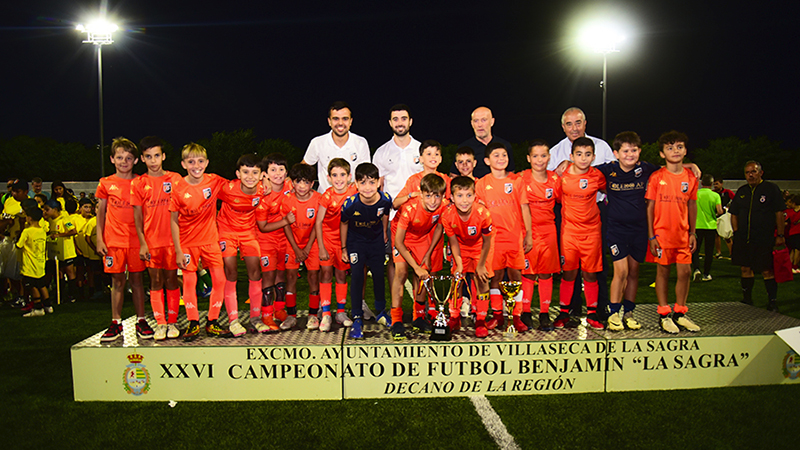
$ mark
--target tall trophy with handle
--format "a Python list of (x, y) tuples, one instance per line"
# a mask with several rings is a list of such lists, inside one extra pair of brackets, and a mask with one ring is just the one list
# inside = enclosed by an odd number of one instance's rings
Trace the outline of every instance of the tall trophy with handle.
[(504, 299), (508, 315), (508, 325), (504, 333), (504, 337), (512, 339), (516, 337), (517, 331), (513, 324), (513, 320), (511, 320), (515, 303), (514, 297), (520, 292), (522, 282), (517, 281), (500, 281), (500, 289)]
[[(453, 276), (430, 276), (421, 283), (418, 292), (421, 293), (422, 289), (426, 290), (430, 298), (435, 304), (438, 310), (438, 313), (433, 323), (433, 328), (430, 340), (435, 341), (450, 341), (452, 337), (451, 331), (448, 325), (449, 305), (455, 304), (456, 297), (459, 293), (460, 284), (464, 278), (459, 275)], [(436, 290), (435, 281), (450, 281), (450, 285), (444, 300), (440, 299)]]

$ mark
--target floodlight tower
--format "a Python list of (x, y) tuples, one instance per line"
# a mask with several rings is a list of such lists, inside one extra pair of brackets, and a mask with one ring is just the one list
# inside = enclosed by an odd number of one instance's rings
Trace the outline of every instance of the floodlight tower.
[(103, 155), (104, 135), (103, 108), (103, 89), (102, 66), (102, 45), (109, 45), (113, 43), (112, 33), (118, 30), (118, 26), (102, 20), (92, 22), (87, 26), (80, 24), (76, 27), (77, 31), (87, 34), (87, 39), (82, 42), (92, 44), (96, 46), (97, 52), (98, 72), (99, 112), (100, 148), (101, 164), (101, 177), (105, 177), (104, 168), (105, 164)]
[(608, 54), (619, 52), (616, 46), (620, 41), (626, 39), (612, 28), (606, 26), (596, 25), (587, 28), (583, 33), (582, 38), (583, 43), (596, 53), (603, 53), (603, 74), (600, 86), (603, 92), (602, 103), (602, 139), (606, 141), (606, 128), (607, 120), (606, 116), (607, 106), (607, 60)]

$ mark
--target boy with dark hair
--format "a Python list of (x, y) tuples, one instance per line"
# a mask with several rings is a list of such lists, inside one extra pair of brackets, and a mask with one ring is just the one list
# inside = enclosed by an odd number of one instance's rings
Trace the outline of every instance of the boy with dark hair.
[[(456, 176), (451, 183), (452, 204), (445, 208), (439, 225), (447, 236), (454, 262), (452, 269), (454, 275), (466, 275), (474, 278), (477, 291), (475, 336), (481, 338), (489, 336), (485, 321), (489, 306), (489, 281), (495, 276), (490, 263), (493, 259), (494, 235), (491, 215), (486, 207), (475, 202), (475, 182), (468, 176)], [(458, 305), (451, 305), (451, 321), (458, 313)]]
[[(444, 207), (443, 200), (446, 184), (444, 179), (436, 174), (428, 174), (423, 177), (420, 183), (421, 195), (405, 203), (397, 214), (397, 228), (393, 230), (394, 244), (393, 256), (396, 270), (391, 289), (392, 306), (391, 307), (391, 336), (396, 340), (405, 339), (405, 328), (402, 322), (403, 314), (402, 306), (404, 286), (409, 274), (409, 266), (413, 271), (412, 276), (413, 292), (418, 293), (419, 283), (429, 277), (430, 273), (435, 273), (442, 269), (443, 264), (442, 253), (435, 251), (442, 231), (432, 233), (438, 224)], [(414, 299), (413, 326), (416, 330), (430, 332), (432, 328), (426, 317), (426, 302), (423, 296)], [(456, 309), (455, 321), (460, 325), (459, 313)]]
[(286, 270), (287, 283), (286, 288), (286, 311), (288, 316), (280, 325), (280, 329), (285, 331), (293, 328), (297, 322), (296, 318), (297, 310), (296, 305), (297, 281), (300, 262), (304, 264), (307, 270), (309, 290), (309, 313), (306, 328), (312, 330), (320, 328), (317, 316), (320, 301), (319, 284), (319, 251), (315, 229), (316, 216), (321, 195), (312, 188), (316, 178), (315, 170), (312, 166), (302, 163), (298, 163), (293, 166), (289, 173), (295, 191), (288, 194), (283, 200), (281, 206), (281, 214), (285, 216), (291, 213), (296, 220), (290, 225), (284, 226), (285, 235), (291, 249), (287, 251)]
[[(724, 212), (722, 208), (720, 196), (712, 190), (714, 179), (713, 175), (708, 174), (704, 174), (701, 180), (701, 187), (697, 192), (697, 211), (696, 234), (697, 245), (692, 255), (692, 265), (694, 269), (693, 277), (695, 281), (702, 278), (702, 281), (711, 281), (712, 277), (710, 273), (711, 265), (714, 257), (712, 257), (715, 239), (718, 235), (716, 229), (716, 218)], [(700, 248), (705, 241), (705, 254), (702, 274), (699, 268), (699, 258)]]
[[(68, 283), (69, 301), (74, 302), (77, 296), (77, 285), (75, 264), (77, 257), (76, 248), (74, 238), (77, 234), (77, 230), (68, 213), (61, 210), (61, 203), (50, 199), (43, 207), (43, 215), (52, 225), (49, 231), (49, 238), (56, 243), (56, 256), (60, 263), (60, 269), (67, 275)], [(69, 206), (75, 206), (74, 199), (67, 199), (65, 203)], [(57, 282), (61, 283), (60, 277), (53, 267)]]
[(445, 193), (449, 193), (449, 186), (450, 178), (437, 170), (442, 158), (442, 147), (440, 143), (434, 140), (424, 140), (419, 148), (420, 156), (420, 160), (423, 165), (423, 171), (415, 174), (408, 178), (404, 187), (393, 201), (393, 207), (397, 209), (410, 199), (420, 195), (420, 182), (423, 177), (429, 174), (433, 173), (441, 177), (446, 183), (446, 188)]
[(259, 158), (254, 154), (245, 154), (238, 159), (236, 173), (237, 179), (225, 184), (218, 196), (223, 203), (217, 216), (217, 222), (219, 233), (219, 243), (222, 253), (225, 276), (224, 298), (229, 320), (229, 329), (235, 338), (245, 334), (246, 330), (238, 320), (238, 303), (236, 285), (238, 276), (237, 263), (237, 251), (245, 263), (248, 280), (248, 290), (250, 301), (250, 322), (256, 332), (263, 333), (269, 331), (269, 327), (262, 321), (262, 309), (260, 250), (255, 227), (255, 210), (264, 198), (264, 188), (261, 183), (262, 175)]
[(474, 180), (473, 171), (477, 164), (475, 157), (474, 150), (470, 147), (464, 146), (458, 148), (455, 155), (455, 166), (461, 176), (466, 176)]
[(386, 228), (392, 201), (389, 195), (379, 190), (380, 175), (377, 167), (370, 163), (361, 163), (355, 170), (358, 194), (347, 199), (342, 209), (340, 231), (342, 246), (342, 260), (351, 264), (351, 309), (353, 321), (349, 336), (355, 339), (363, 339), (363, 313), (362, 308), (365, 267), (369, 267), (372, 273), (376, 313), (386, 312), (384, 270), (385, 246), (387, 242)]
[[(490, 298), (493, 316), (486, 324), (487, 329), (502, 328), (504, 321), (504, 308), (500, 288), (500, 282), (506, 273), (510, 281), (521, 282), (522, 276), (521, 271), (525, 268), (524, 255), (532, 249), (533, 241), (531, 234), (531, 216), (526, 193), (522, 179), (517, 175), (506, 170), (509, 164), (509, 154), (503, 143), (493, 142), (486, 147), (485, 163), (491, 172), (477, 181), (475, 191), (477, 198), (481, 200), (492, 213), (492, 218), (495, 229), (495, 248), (491, 266), (494, 273), (490, 285)], [(515, 304), (511, 318), (517, 331), (524, 332), (529, 328), (521, 321), (522, 305), (522, 291), (514, 297)]]
[(25, 291), (25, 295), (30, 297), (33, 303), (33, 307), (31, 311), (23, 315), (23, 317), (34, 317), (43, 316), (47, 313), (53, 313), (45, 280), (46, 241), (47, 237), (45, 232), (41, 227), (39, 223), (43, 216), (42, 210), (35, 207), (25, 210), (27, 227), (22, 230), (20, 237), (16, 243), (16, 247), (22, 249), (22, 263), (20, 271), (22, 276), (22, 282)]
[(185, 340), (195, 340), (200, 332), (198, 303), (196, 291), (198, 262), (202, 261), (203, 267), (211, 273), (212, 281), (212, 288), (205, 332), (210, 336), (224, 336), (230, 333), (218, 324), (219, 313), (224, 301), (225, 277), (217, 227), (215, 225), (217, 200), (221, 189), (227, 184), (227, 180), (217, 175), (204, 173), (209, 163), (206, 149), (198, 144), (189, 142), (181, 151), (181, 165), (187, 172), (187, 176), (174, 189), (170, 198), (171, 234), (175, 248), (176, 262), (183, 274), (183, 297), (189, 322), (187, 329), (183, 334)]
[[(136, 232), (131, 201), (131, 182), (136, 176), (133, 172), (133, 167), (138, 161), (138, 147), (131, 141), (120, 136), (112, 141), (111, 150), (111, 160), (116, 169), (116, 173), (101, 179), (96, 192), (98, 200), (97, 225), (97, 252), (104, 260), (104, 271), (112, 276), (112, 323), (101, 338), (101, 342), (112, 342), (120, 336), (122, 331), (121, 314), (124, 298), (127, 270), (137, 317), (136, 331), (140, 338), (151, 339), (154, 333), (145, 318), (145, 311), (142, 273), (146, 267), (139, 257), (139, 244)], [(53, 186), (54, 197), (58, 197), (59, 190), (54, 181)], [(62, 183), (61, 190), (62, 196), (64, 191)]]
[(78, 258), (78, 266), (79, 272), (82, 272), (84, 284), (79, 291), (79, 297), (86, 298), (84, 293), (86, 285), (90, 287), (89, 295), (93, 294), (94, 282), (94, 274), (91, 267), (92, 263), (91, 256), (97, 256), (89, 245), (86, 239), (86, 230), (89, 220), (94, 219), (94, 205), (88, 198), (84, 198), (79, 201), (79, 207), (77, 216), (80, 216), (80, 220), (76, 222), (77, 234), (74, 239), (76, 247), (79, 253)]
[(522, 272), (522, 296), (523, 310), (521, 321), (529, 328), (533, 327), (531, 309), (535, 280), (538, 280), (539, 305), (540, 309), (538, 331), (553, 331), (553, 325), (549, 313), (553, 288), (553, 274), (560, 272), (560, 269), (554, 209), (556, 201), (561, 199), (560, 181), (555, 172), (546, 170), (550, 157), (549, 146), (544, 140), (536, 139), (530, 143), (527, 159), (532, 168), (521, 173), (531, 213), (533, 244), (532, 250), (525, 255), (525, 267)]
[(553, 325), (557, 328), (576, 328), (579, 322), (568, 315), (579, 267), (582, 275), (587, 307), (587, 324), (596, 330), (605, 328), (597, 316), (597, 306), (599, 290), (596, 274), (602, 270), (602, 245), (600, 212), (596, 202), (597, 191), (606, 189), (606, 178), (591, 165), (595, 157), (593, 140), (585, 137), (579, 137), (572, 142), (572, 163), (568, 165), (561, 178), (562, 204), (562, 238), (561, 257), (563, 273), (560, 288), (560, 313)]
[(285, 302), (286, 284), (285, 264), (286, 260), (286, 242), (284, 226), (295, 221), (294, 215), (290, 214), (285, 217), (281, 214), (281, 205), (283, 200), (292, 190), (292, 182), (287, 178), (288, 170), (288, 164), (285, 157), (279, 153), (271, 153), (262, 159), (261, 168), (271, 188), (270, 193), (260, 202), (255, 214), (256, 223), (260, 232), (256, 234), (260, 249), (262, 301), (262, 321), (268, 328), (267, 332), (276, 332), (280, 330), (279, 326), (274, 319), (281, 321), (286, 320)]
[[(691, 254), (696, 247), (696, 238), (695, 231), (697, 208), (697, 179), (688, 169), (683, 168), (683, 160), (687, 151), (686, 146), (687, 138), (685, 134), (670, 130), (659, 137), (660, 155), (666, 162), (666, 166), (651, 175), (646, 193), (648, 234), (650, 253), (648, 261), (657, 262), (656, 289), (661, 330), (676, 335), (680, 327), (693, 332), (700, 331), (699, 327), (686, 316), (688, 310), (686, 303), (688, 295), (691, 266)], [(667, 288), (671, 264), (676, 265), (677, 279), (675, 288), (676, 302), (673, 313), (668, 304)]]
[[(176, 326), (181, 295), (178, 281), (175, 248), (171, 239), (169, 206), (172, 193), (183, 180), (180, 175), (163, 169), (165, 157), (163, 141), (156, 136), (148, 136), (140, 140), (141, 158), (148, 171), (131, 182), (131, 201), (134, 211), (134, 218), (139, 244), (139, 258), (146, 264), (150, 278), (150, 302), (157, 324), (154, 336), (154, 340), (173, 339), (179, 337), (180, 332)], [(164, 290), (165, 286), (167, 311), (165, 315)]]
[(337, 309), (336, 318), (337, 322), (345, 326), (350, 326), (352, 322), (345, 311), (347, 296), (347, 288), (346, 271), (350, 268), (341, 258), (342, 251), (340, 235), (341, 211), (344, 201), (358, 192), (351, 180), (350, 164), (342, 158), (335, 158), (328, 164), (328, 180), (331, 185), (321, 197), (315, 227), (318, 238), (319, 253), (321, 270), (320, 293), (323, 317), (319, 327), (320, 331), (325, 332), (330, 331), (332, 322), (331, 313), (331, 298), (332, 294), (331, 283), (335, 277), (336, 283), (336, 295)]

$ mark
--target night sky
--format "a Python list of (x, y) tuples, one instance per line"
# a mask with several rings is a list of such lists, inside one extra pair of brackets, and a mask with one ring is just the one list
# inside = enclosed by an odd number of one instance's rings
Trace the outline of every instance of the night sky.
[[(184, 2), (139, 0), (110, 2), (108, 16), (121, 26), (113, 45), (103, 47), (106, 145), (119, 134), (137, 141), (145, 135), (157, 134), (176, 146), (220, 132), (253, 127), (258, 138), (282, 138), (303, 149), (313, 137), (327, 132), (326, 109), (334, 100), (345, 100), (353, 107), (353, 131), (367, 138), (373, 150), (389, 139), (388, 110), (395, 103), (409, 104), (415, 122), (410, 131), (419, 140), (434, 138), (445, 144), (457, 144), (470, 137), (469, 113), (480, 104), (492, 107), (496, 120), (494, 134), (515, 143), (541, 137), (554, 144), (564, 136), (559, 123), (562, 111), (573, 104), (586, 110), (589, 135), (601, 136), (602, 56), (577, 48), (579, 23), (608, 16), (628, 38), (619, 45), (621, 52), (609, 56), (608, 138), (623, 130), (635, 130), (649, 143), (662, 132), (674, 128), (688, 133), (691, 146), (703, 147), (709, 138), (766, 136), (796, 150), (798, 60), (800, 2), (589, 2), (338, 2), (269, 1)], [(3, 51), (1, 138), (30, 135), (95, 145), (98, 139), (97, 73), (95, 51), (73, 27), (95, 15), (100, 2), (61, 1), (5, 2), (0, 20), (0, 38)]]

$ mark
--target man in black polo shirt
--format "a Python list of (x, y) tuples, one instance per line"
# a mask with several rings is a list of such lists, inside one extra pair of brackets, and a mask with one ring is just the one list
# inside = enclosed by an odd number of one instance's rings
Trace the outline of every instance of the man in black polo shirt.
[(752, 305), (752, 291), (754, 284), (754, 271), (760, 271), (763, 276), (769, 302), (767, 309), (777, 312), (777, 284), (774, 278), (772, 250), (776, 247), (785, 245), (784, 234), (784, 220), (783, 211), (786, 207), (780, 189), (773, 183), (762, 180), (763, 173), (762, 166), (757, 161), (748, 161), (745, 166), (746, 185), (739, 188), (728, 206), (732, 216), (733, 240), (731, 259), (733, 264), (741, 266), (741, 283), (744, 303)]
[[(473, 171), (473, 175), (476, 179), (482, 177), (490, 172), (490, 171), (484, 160), (486, 147), (490, 144), (496, 142), (503, 144), (507, 151), (509, 156), (507, 171), (512, 172), (515, 170), (514, 165), (513, 153), (511, 145), (508, 141), (492, 135), (492, 127), (495, 121), (489, 108), (481, 106), (473, 111), (471, 117), (471, 124), (474, 131), (474, 136), (466, 141), (459, 145), (459, 147), (470, 147), (474, 152), (475, 159), (477, 163)], [(459, 176), (459, 172), (453, 161), (450, 172), (451, 177)]]

